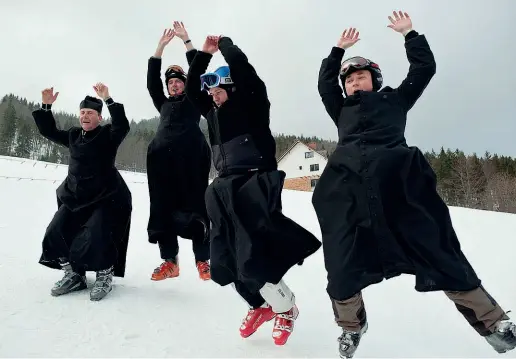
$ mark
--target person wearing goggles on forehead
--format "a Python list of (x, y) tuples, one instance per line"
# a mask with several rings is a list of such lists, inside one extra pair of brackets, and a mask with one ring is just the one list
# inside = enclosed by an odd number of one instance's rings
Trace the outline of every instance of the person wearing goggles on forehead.
[[(313, 193), (312, 202), (321, 227), (325, 262), (328, 273), (327, 291), (332, 301), (336, 322), (343, 330), (339, 339), (339, 353), (342, 358), (352, 358), (368, 325), (362, 290), (368, 286), (402, 274), (415, 274), (416, 290), (420, 292), (443, 291), (469, 323), (499, 354), (516, 347), (515, 327), (503, 310), (486, 291), (461, 249), (446, 205), (436, 190), (436, 175), (418, 147), (408, 147), (404, 136), (407, 114), (422, 94), (436, 72), (436, 65), (433, 54), (425, 37), (414, 30), (409, 15), (401, 12), (389, 16), (390, 28), (403, 35), (409, 66), (408, 74), (397, 88), (386, 87), (381, 89), (383, 81), (379, 65), (363, 57), (352, 57), (340, 64), (346, 50), (359, 41), (359, 33), (353, 28), (346, 30), (328, 57), (323, 60), (319, 73), (318, 90), (327, 113), (337, 126), (339, 138), (337, 148), (330, 158)], [(340, 77), (345, 97), (338, 82)]]
[(207, 216), (204, 195), (209, 182), (209, 173), (211, 166), (211, 153), (206, 139), (199, 126), (201, 113), (188, 99), (184, 91), (187, 73), (178, 65), (170, 65), (165, 72), (165, 84), (168, 94), (164, 94), (160, 73), (164, 48), (176, 36), (182, 40), (186, 47), (187, 62), (191, 63), (197, 51), (193, 46), (183, 23), (174, 21), (174, 30), (165, 30), (154, 55), (148, 61), (147, 88), (154, 105), (160, 114), (160, 120), (156, 134), (148, 146), (147, 157), (147, 172), (150, 201), (150, 213), (147, 230), (149, 243), (158, 244), (162, 263), (151, 275), (151, 279), (155, 281), (178, 277), (180, 273), (178, 258), (179, 247), (178, 236), (191, 239), (196, 265), (200, 279), (210, 280), (209, 253), (209, 220)]
[[(240, 329), (240, 335), (245, 338), (253, 334), (264, 322), (274, 320), (273, 337), (275, 345), (282, 345), (287, 342), (298, 314), (294, 294), (282, 279), (288, 270), (318, 250), (322, 243), (308, 231), (281, 213), (281, 195), (285, 173), (278, 170), (275, 155), (276, 144), (270, 129), (270, 105), (265, 84), (240, 48), (229, 37), (208, 36), (202, 50), (197, 53), (189, 69), (186, 86), (186, 94), (198, 107), (208, 122), (214, 165), (219, 174), (207, 189), (205, 198), (209, 217), (212, 224), (211, 235), (211, 260), (212, 280), (222, 286), (231, 284), (250, 307)], [(205, 73), (211, 59), (219, 49), (227, 64), (210, 73)]]

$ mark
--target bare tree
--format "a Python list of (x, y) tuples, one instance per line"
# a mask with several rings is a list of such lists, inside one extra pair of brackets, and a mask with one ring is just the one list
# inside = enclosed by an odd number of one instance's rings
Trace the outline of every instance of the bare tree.
[(514, 178), (505, 173), (497, 173), (491, 177), (487, 185), (487, 189), (485, 194), (487, 207), (488, 210), (504, 212), (515, 213), (516, 211), (516, 182)]
[(465, 155), (461, 153), (456, 156), (454, 161), (452, 178), (460, 206), (471, 208), (483, 209), (486, 207), (484, 194), (486, 189), (487, 183), (482, 164), (476, 155), (466, 157)]

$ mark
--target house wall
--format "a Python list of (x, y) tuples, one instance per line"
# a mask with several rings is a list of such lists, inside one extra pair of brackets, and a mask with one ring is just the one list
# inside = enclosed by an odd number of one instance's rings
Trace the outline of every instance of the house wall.
[(286, 179), (285, 179), (283, 188), (286, 189), (290, 190), (307, 191), (312, 191), (313, 189), (311, 185), (312, 183), (312, 179), (317, 180), (318, 180), (319, 176), (306, 176), (302, 177)]
[[(320, 175), (323, 171), (326, 165), (327, 161), (323, 156), (312, 150), (300, 143), (298, 143), (291, 151), (282, 158), (278, 165), (279, 169), (286, 172), (286, 178), (294, 178), (306, 176)], [(310, 165), (314, 165), (319, 164), (319, 169), (315, 171), (310, 171)], [(309, 158), (305, 158), (305, 152), (310, 152), (313, 156)]]

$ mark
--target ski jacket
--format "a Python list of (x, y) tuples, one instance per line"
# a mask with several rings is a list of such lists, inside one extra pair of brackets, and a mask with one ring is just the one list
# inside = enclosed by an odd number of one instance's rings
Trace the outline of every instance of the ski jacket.
[(211, 59), (212, 55), (204, 52), (198, 51), (189, 69), (186, 87), (186, 93), (188, 97), (197, 107), (208, 122), (210, 142), (213, 154), (214, 165), (220, 176), (236, 173), (244, 173), (255, 170), (260, 171), (277, 169), (277, 162), (275, 156), (276, 144), (269, 127), (270, 123), (270, 105), (265, 84), (258, 75), (245, 54), (227, 37), (222, 37), (219, 42), (219, 48), (230, 69), (231, 76), (234, 83), (234, 88), (228, 91), (228, 100), (219, 107), (215, 106), (210, 95), (205, 91), (201, 90), (200, 76), (205, 73)]

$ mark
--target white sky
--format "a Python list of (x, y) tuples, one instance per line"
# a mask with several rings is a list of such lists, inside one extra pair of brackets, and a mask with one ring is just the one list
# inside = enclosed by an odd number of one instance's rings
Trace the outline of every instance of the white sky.
[[(487, 150), (516, 157), (516, 147), (513, 140), (516, 133), (514, 93), (516, 56), (514, 48), (516, 1), (499, 0), (489, 3), (476, 0), (467, 2), (457, 0), (444, 3), (419, 0), (388, 1), (374, 0), (353, 2), (338, 0), (193, 0), (111, 1), (18, 0), (2, 2), (0, 6), (1, 65), (0, 70), (0, 94), (13, 93), (40, 102), (40, 90), (52, 85), (60, 94), (55, 107), (70, 112), (76, 112), (80, 101), (87, 94), (94, 94), (91, 86), (98, 81), (105, 82), (116, 100), (125, 104), (129, 118), (136, 120), (157, 116), (146, 89), (147, 58), (152, 55), (164, 28), (179, 20), (184, 22), (196, 47), (201, 48), (207, 34), (225, 34), (243, 49), (267, 85), (272, 105), (271, 127), (273, 131), (294, 134), (314, 135), (328, 139), (337, 139), (336, 128), (326, 114), (317, 92), (317, 76), (321, 60), (327, 55), (345, 27), (354, 26), (360, 30), (362, 40), (349, 51), (346, 56), (363, 55), (379, 63), (383, 71), (386, 85), (397, 86), (406, 74), (408, 67), (402, 37), (387, 27), (392, 10), (405, 10), (412, 16), (414, 28), (427, 36), (437, 61), (437, 73), (423, 96), (410, 113), (406, 134), (409, 145), (416, 145), (425, 150), (445, 146), (482, 154)], [(164, 66), (175, 63), (186, 67), (183, 43), (175, 38), (164, 52)], [(224, 63), (219, 52), (212, 61), (210, 69)]]

